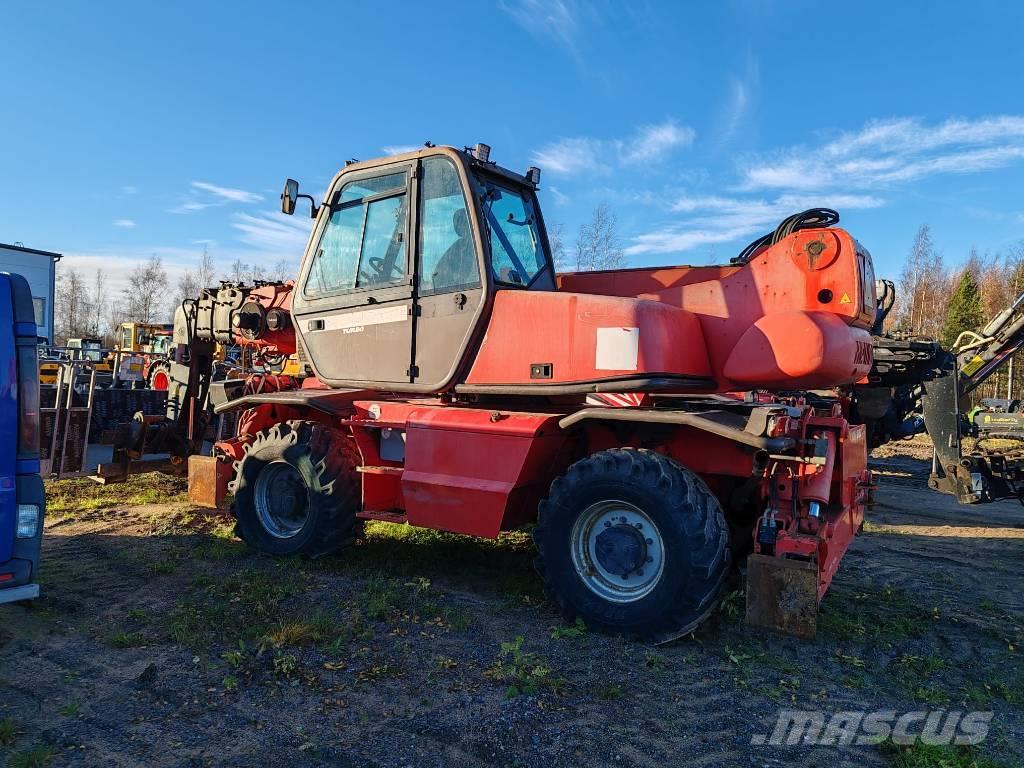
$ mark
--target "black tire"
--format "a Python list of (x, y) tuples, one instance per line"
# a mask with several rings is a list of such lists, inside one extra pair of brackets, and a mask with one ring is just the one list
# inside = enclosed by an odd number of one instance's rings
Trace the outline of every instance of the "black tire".
[[(714, 610), (730, 570), (729, 530), (718, 500), (698, 476), (669, 457), (649, 450), (627, 449), (606, 450), (579, 461), (552, 484), (548, 498), (541, 503), (534, 537), (539, 553), (537, 564), (548, 598), (557, 604), (568, 621), (581, 618), (591, 630), (664, 642), (691, 632)], [(579, 551), (601, 551), (601, 531), (611, 528), (618, 543), (635, 535), (632, 529), (644, 527), (623, 518), (594, 517), (594, 511), (619, 505), (637, 510), (635, 520), (648, 519), (656, 528), (657, 543), (646, 537), (637, 562), (659, 562), (658, 577), (653, 566), (641, 566), (629, 574), (652, 583), (647, 593), (630, 596), (599, 594), (597, 590), (633, 589), (627, 582), (609, 588), (604, 580), (605, 552), (638, 552), (631, 542), (625, 550), (607, 550), (597, 556), (603, 565), (582, 568), (588, 575), (581, 575)], [(595, 520), (586, 531), (598, 531), (598, 535), (579, 533), (582, 521)], [(594, 542), (597, 550), (588, 550), (589, 544), (579, 542)], [(625, 562), (619, 558), (610, 560), (617, 565)], [(608, 525), (620, 518), (623, 524)]]
[[(356, 447), (347, 436), (315, 422), (293, 421), (279, 424), (258, 434), (240, 462), (235, 463), (235, 479), (229, 488), (235, 496), (232, 511), (236, 518), (236, 535), (253, 548), (272, 555), (293, 555), (322, 556), (351, 545), (361, 531), (361, 521), (356, 517), (361, 499), (360, 485), (356, 469), (359, 464), (359, 455)], [(291, 487), (301, 489), (299, 493), (284, 498), (302, 506), (303, 521), (285, 536), (273, 529), (274, 519), (266, 510), (275, 507), (264, 487), (283, 472), (288, 473)], [(266, 474), (261, 487), (260, 475)]]

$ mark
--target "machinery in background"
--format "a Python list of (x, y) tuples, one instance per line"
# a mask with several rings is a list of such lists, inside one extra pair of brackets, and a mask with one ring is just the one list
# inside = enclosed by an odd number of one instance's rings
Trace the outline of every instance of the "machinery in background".
[[(962, 333), (949, 352), (935, 340), (897, 332), (881, 334), (881, 325), (892, 305), (880, 299), (873, 346), (873, 367), (867, 379), (853, 387), (853, 417), (866, 425), (871, 447), (926, 431), (932, 439), (934, 454), (929, 487), (953, 495), (962, 503), (988, 502), (1005, 498), (1024, 499), (1024, 446), (1016, 426), (1023, 421), (1016, 413), (985, 410), (967, 415), (961, 410), (968, 397), (1003, 366), (1024, 344), (1024, 293), (998, 314), (981, 330)], [(885, 282), (878, 287), (879, 298), (893, 293), (892, 283)], [(965, 447), (964, 437), (979, 437), (972, 446)]]
[[(178, 307), (167, 347), (168, 354), (159, 365), (165, 376), (166, 405), (164, 414), (137, 413), (115, 438), (113, 460), (97, 467), (94, 479), (106, 483), (123, 481), (131, 474), (147, 471), (185, 473), (189, 456), (201, 453), (205, 442), (234, 432), (235, 414), (215, 416), (210, 404), (210, 389), (215, 381), (243, 385), (250, 375), (266, 376), (265, 389), (275, 385), (270, 381), (292, 381), (292, 376), (268, 372), (296, 366), (294, 335), (282, 334), (277, 344), (267, 340), (278, 323), (287, 324), (287, 301), (293, 284), (262, 282), (255, 286), (224, 282), (218, 287), (205, 290), (197, 299), (187, 300)], [(269, 326), (250, 326), (256, 307), (266, 307)]]

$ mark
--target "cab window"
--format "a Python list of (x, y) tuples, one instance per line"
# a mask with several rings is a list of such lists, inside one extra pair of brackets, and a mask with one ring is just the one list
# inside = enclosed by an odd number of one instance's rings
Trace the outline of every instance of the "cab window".
[(346, 184), (336, 196), (330, 210), (330, 217), (321, 237), (305, 286), (305, 294), (316, 296), (375, 286), (395, 285), (403, 281), (407, 273), (406, 241), (407, 237), (407, 184), (405, 171), (355, 180)]
[(491, 248), (491, 266), (494, 280), (501, 284), (529, 286), (545, 271), (548, 263), (540, 238), (535, 206), (532, 196), (526, 196), (519, 191), (488, 180), (484, 185), (483, 207)]
[(862, 299), (862, 307), (863, 311), (873, 315), (876, 311), (875, 277), (871, 257), (859, 254), (858, 259), (860, 267)]
[(472, 230), (460, 178), (453, 162), (445, 157), (432, 157), (423, 161), (420, 190), (419, 291), (421, 295), (426, 295), (472, 289), (480, 287), (480, 275)]

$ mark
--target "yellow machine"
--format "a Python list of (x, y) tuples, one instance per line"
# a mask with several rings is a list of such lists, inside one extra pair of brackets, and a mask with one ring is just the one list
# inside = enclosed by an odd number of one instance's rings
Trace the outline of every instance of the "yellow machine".
[(63, 360), (86, 360), (92, 362), (92, 366), (102, 378), (104, 374), (112, 375), (113, 367), (107, 351), (103, 347), (101, 338), (69, 338), (62, 351), (58, 349), (51, 349), (41, 353), (39, 364), (39, 379), (41, 384), (52, 385), (56, 383), (58, 370)]
[(119, 326), (117, 348), (123, 352), (129, 351), (139, 353), (165, 355), (173, 330), (173, 324), (164, 324), (125, 322)]

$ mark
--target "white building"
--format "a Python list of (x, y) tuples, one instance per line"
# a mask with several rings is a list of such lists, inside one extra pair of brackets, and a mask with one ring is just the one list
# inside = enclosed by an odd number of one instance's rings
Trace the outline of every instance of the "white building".
[(47, 338), (49, 342), (53, 343), (54, 325), (55, 274), (55, 263), (61, 259), (61, 254), (14, 245), (0, 243), (0, 272), (17, 273), (25, 277), (31, 287), (35, 311), (38, 336)]

